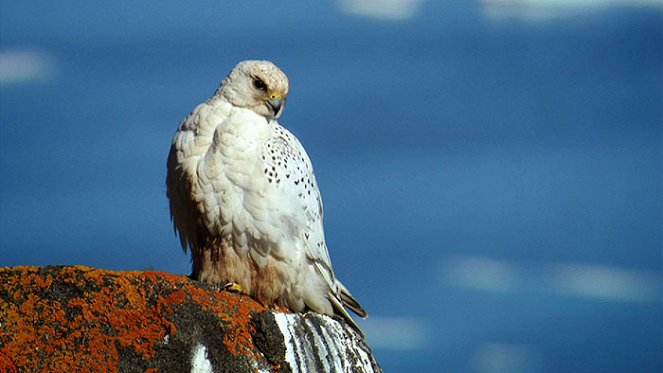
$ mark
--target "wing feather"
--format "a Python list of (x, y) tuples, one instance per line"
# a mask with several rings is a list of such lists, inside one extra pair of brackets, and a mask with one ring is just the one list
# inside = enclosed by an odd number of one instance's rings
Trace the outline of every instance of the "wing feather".
[(357, 325), (347, 312), (343, 306), (347, 307), (361, 317), (366, 317), (367, 313), (344, 285), (337, 280), (333, 271), (329, 254), (324, 235), (323, 220), (324, 209), (322, 200), (310, 159), (300, 142), (285, 128), (278, 126), (275, 131), (275, 136), (269, 138), (265, 145), (263, 156), (267, 164), (267, 176), (274, 178), (280, 177), (278, 185), (284, 182), (288, 186), (283, 189), (281, 198), (286, 198), (292, 201), (305, 213), (300, 215), (300, 222), (304, 228), (299, 233), (304, 244), (307, 260), (315, 266), (317, 274), (323, 279), (327, 289), (327, 297), (336, 313), (344, 318), (356, 329), (361, 332)]
[(198, 240), (198, 227), (196, 223), (199, 219), (199, 213), (196, 208), (196, 204), (193, 200), (191, 191), (190, 184), (187, 180), (188, 176), (182, 169), (177, 160), (177, 150), (174, 143), (171, 147), (167, 164), (167, 176), (166, 180), (170, 214), (174, 229), (179, 237), (181, 246), (185, 253), (187, 252), (187, 246), (193, 250), (195, 244)]

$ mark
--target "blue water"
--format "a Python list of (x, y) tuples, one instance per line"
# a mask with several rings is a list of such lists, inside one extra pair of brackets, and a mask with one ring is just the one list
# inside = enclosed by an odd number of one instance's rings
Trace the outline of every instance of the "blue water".
[[(207, 98), (237, 61), (249, 58), (271, 59), (291, 77), (291, 93), (281, 121), (299, 137), (311, 155), (325, 203), (326, 231), (336, 272), (371, 314), (363, 325), (379, 362), (387, 372), (655, 372), (663, 370), (661, 262), (663, 64), (663, 6), (635, 6), (626, 2), (604, 7), (538, 7), (534, 1), (501, 7), (482, 2), (423, 2), (412, 14), (393, 19), (351, 13), (340, 1), (313, 6), (306, 2), (232, 2), (136, 4), (125, 0), (104, 8), (92, 3), (27, 1), (1, 4), (2, 87), (0, 104), (1, 208), (0, 265), (81, 264), (112, 269), (152, 269), (188, 274), (190, 265), (171, 229), (165, 192), (165, 159), (177, 124), (195, 105)], [(7, 56), (27, 55), (42, 61), (30, 71), (31, 61), (13, 63), (32, 72), (21, 77), (12, 75)]]

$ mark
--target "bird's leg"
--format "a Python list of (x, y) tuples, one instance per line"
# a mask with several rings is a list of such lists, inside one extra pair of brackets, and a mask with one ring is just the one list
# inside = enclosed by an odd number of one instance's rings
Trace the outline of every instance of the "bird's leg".
[[(230, 282), (222, 286), (222, 291), (228, 291), (233, 293), (237, 293), (251, 296), (250, 295), (243, 292), (241, 287), (239, 283), (235, 282)], [(269, 309), (270, 307), (270, 302), (260, 298), (259, 299), (253, 298), (256, 300), (265, 308)]]
[(229, 282), (222, 287), (222, 290), (224, 290), (235, 293), (241, 293), (242, 289), (240, 285), (238, 283), (234, 282)]

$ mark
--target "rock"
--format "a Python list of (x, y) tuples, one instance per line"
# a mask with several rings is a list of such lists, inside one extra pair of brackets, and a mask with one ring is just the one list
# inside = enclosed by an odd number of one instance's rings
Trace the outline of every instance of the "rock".
[(73, 372), (78, 371), (101, 372), (326, 372), (382, 372), (362, 337), (345, 323), (323, 315), (285, 313), (268, 309), (248, 296), (223, 291), (180, 275), (148, 271), (111, 271), (80, 266), (0, 267), (0, 372)]

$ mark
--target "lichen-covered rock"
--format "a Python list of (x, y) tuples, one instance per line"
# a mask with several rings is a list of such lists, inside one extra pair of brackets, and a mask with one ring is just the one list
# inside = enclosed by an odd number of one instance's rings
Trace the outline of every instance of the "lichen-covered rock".
[(380, 368), (361, 336), (344, 323), (323, 315), (283, 313), (268, 309), (246, 296), (228, 292), (191, 280), (187, 277), (158, 272), (118, 272), (78, 266), (0, 268), (0, 372), (73, 372), (78, 371), (115, 372), (381, 372)]

